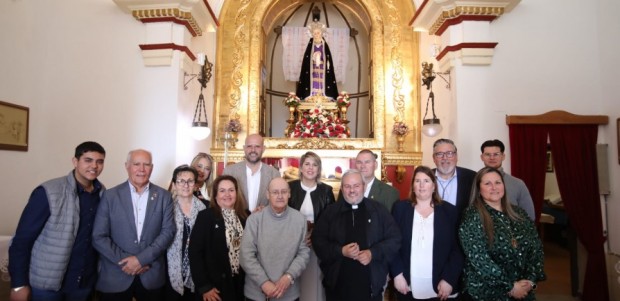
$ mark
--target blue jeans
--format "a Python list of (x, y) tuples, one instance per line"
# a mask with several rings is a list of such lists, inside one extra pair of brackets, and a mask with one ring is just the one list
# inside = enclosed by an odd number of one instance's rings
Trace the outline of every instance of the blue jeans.
[(88, 301), (92, 299), (93, 288), (82, 288), (68, 292), (38, 289), (31, 286), (32, 301)]

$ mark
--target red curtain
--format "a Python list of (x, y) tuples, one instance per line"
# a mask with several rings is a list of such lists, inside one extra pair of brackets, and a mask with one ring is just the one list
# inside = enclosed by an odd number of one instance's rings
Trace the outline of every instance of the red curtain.
[(538, 222), (542, 208), (544, 196), (545, 184), (546, 162), (547, 130), (544, 125), (518, 124), (511, 124), (509, 127), (509, 133), (511, 152), (511, 175), (516, 177), (522, 179), (528, 188), (533, 200), (536, 214), (536, 222)]
[(601, 207), (599, 199), (596, 148), (598, 125), (549, 125), (549, 136), (553, 152), (553, 158), (559, 189), (571, 224), (588, 253), (582, 300), (588, 301), (609, 300), (604, 249), (605, 238), (603, 233)]

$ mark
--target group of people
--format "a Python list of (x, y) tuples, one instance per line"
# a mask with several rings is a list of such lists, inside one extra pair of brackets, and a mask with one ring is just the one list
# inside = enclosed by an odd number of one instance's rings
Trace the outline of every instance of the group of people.
[(66, 176), (48, 181), (35, 188), (23, 212), (9, 251), (9, 270), (11, 277), (11, 300), (92, 300), (96, 290), (99, 300), (196, 300), (211, 301), (234, 300), (382, 300), (390, 278), (399, 300), (533, 300), (536, 283), (544, 279), (542, 248), (533, 224), (533, 206), (523, 182), (501, 170), (505, 146), (498, 140), (486, 141), (481, 148), (481, 157), (486, 167), (477, 172), (457, 166), (457, 148), (450, 139), (438, 139), (433, 146), (434, 169), (420, 165), (414, 171), (409, 199), (400, 200), (400, 191), (376, 178), (377, 155), (370, 150), (359, 151), (353, 168), (343, 174), (337, 202), (331, 185), (321, 182), (322, 168), (321, 157), (309, 151), (300, 157), (299, 179), (289, 182), (280, 177), (279, 171), (261, 161), (265, 146), (261, 135), (251, 134), (245, 140), (243, 161), (225, 167), (221, 176), (211, 179), (213, 160), (208, 154), (199, 153), (189, 165), (181, 165), (173, 171), (168, 191), (150, 182), (153, 165), (151, 152), (141, 149), (129, 151), (125, 165), (129, 180), (107, 190), (97, 179), (104, 167), (105, 151), (97, 142), (84, 142), (76, 147), (72, 171)]

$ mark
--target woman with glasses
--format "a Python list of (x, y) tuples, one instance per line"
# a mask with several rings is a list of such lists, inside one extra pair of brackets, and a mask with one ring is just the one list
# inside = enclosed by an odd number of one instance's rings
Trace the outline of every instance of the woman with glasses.
[(199, 199), (209, 208), (209, 203), (210, 197), (209, 193), (211, 184), (210, 180), (212, 171), (213, 162), (213, 158), (208, 154), (201, 152), (194, 157), (190, 165), (198, 171), (198, 176), (196, 182), (195, 188), (194, 195)]
[(458, 211), (456, 207), (448, 202), (442, 201), (437, 191), (437, 184), (435, 173), (429, 168), (425, 166), (419, 166), (414, 171), (410, 200), (400, 201), (393, 205), (392, 214), (399, 227), (403, 239), (399, 253), (392, 261), (390, 265), (390, 270), (397, 293), (398, 300), (445, 300), (457, 298), (458, 286), (464, 260), (458, 244), (457, 234), (458, 224)]
[[(322, 211), (330, 204), (335, 203), (335, 198), (333, 193), (333, 189), (330, 185), (320, 182), (322, 167), (320, 156), (313, 152), (308, 152), (301, 156), (299, 180), (294, 180), (289, 183), (291, 190), (290, 198), (288, 202), (289, 206), (301, 212), (306, 217), (308, 228), (307, 226), (306, 244), (311, 248), (311, 241), (310, 239), (313, 225), (319, 217)], [(322, 277), (315, 252), (311, 252), (310, 260), (305, 270), (300, 277), (301, 285), (301, 292), (300, 301), (306, 301), (325, 300), (325, 294), (321, 281)]]
[(193, 194), (198, 172), (193, 168), (187, 165), (181, 165), (174, 170), (172, 178), (172, 187), (175, 192), (174, 205), (174, 216), (176, 227), (176, 232), (173, 242), (167, 251), (168, 279), (166, 289), (166, 300), (196, 300), (194, 284), (192, 280), (189, 263), (189, 248), (190, 236), (194, 227), (199, 212), (206, 209), (205, 205), (196, 198)]
[(543, 253), (542, 246), (533, 223), (523, 209), (508, 202), (505, 189), (504, 180), (500, 171), (491, 167), (485, 167), (477, 173), (472, 192), (471, 205), (465, 210), (459, 230), (459, 236), (466, 260), (466, 265), (464, 271), (464, 288), (465, 300), (535, 300), (534, 292), (537, 282), (545, 279), (543, 267)]
[(244, 279), (245, 275), (239, 263), (240, 242), (243, 235), (246, 220), (248, 216), (247, 206), (235, 178), (229, 175), (222, 175), (215, 179), (213, 185), (213, 201), (210, 208), (200, 213), (196, 221), (196, 226), (191, 237), (192, 242), (189, 252), (192, 275), (200, 300), (207, 301), (214, 300), (244, 300)]

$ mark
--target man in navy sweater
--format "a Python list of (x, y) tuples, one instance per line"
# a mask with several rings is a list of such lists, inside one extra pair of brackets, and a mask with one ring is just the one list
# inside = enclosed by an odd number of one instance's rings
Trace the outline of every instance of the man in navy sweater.
[(11, 300), (87, 300), (91, 297), (96, 280), (98, 256), (91, 243), (93, 224), (101, 196), (105, 188), (97, 179), (104, 167), (105, 151), (101, 145), (95, 142), (84, 142), (76, 147), (73, 162), (74, 168), (68, 175), (47, 181), (35, 188), (22, 214), (9, 251), (9, 270), (11, 278)]

